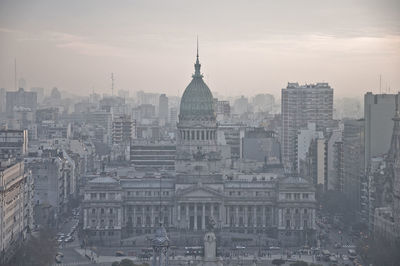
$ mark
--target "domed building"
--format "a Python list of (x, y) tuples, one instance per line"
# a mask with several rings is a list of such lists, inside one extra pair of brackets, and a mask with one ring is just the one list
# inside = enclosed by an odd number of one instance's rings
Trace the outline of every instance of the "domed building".
[[(200, 71), (201, 67), (199, 60), (198, 48), (197, 51), (195, 67), (195, 72), (192, 76), (192, 80), (186, 88), (181, 99), (179, 119), (177, 127), (177, 172), (191, 172), (194, 170), (206, 173), (215, 172), (217, 163), (221, 158), (217, 143), (217, 125), (212, 93), (204, 81), (203, 76)], [(189, 165), (188, 161), (192, 161)]]
[[(252, 245), (274, 239), (288, 245), (314, 245), (316, 228), (315, 222), (316, 210), (315, 187), (302, 178), (283, 176), (279, 173), (267, 172), (257, 172), (247, 173), (233, 170), (225, 166), (228, 161), (223, 152), (222, 138), (218, 139), (218, 126), (214, 109), (212, 93), (204, 81), (200, 69), (198, 51), (194, 73), (182, 96), (177, 131), (176, 173), (160, 173), (119, 177), (114, 190), (107, 190), (98, 184), (94, 187), (90, 181), (84, 190), (83, 213), (83, 228), (89, 240), (109, 239), (114, 240), (114, 236), (127, 238), (156, 232), (161, 221), (167, 231), (174, 232), (170, 235), (171, 243), (185, 237), (191, 244), (201, 240), (212, 224), (221, 242), (231, 241), (231, 233), (242, 235), (248, 239), (253, 239)], [(121, 227), (114, 227), (115, 211), (121, 214)], [(119, 247), (121, 238), (113, 243)], [(104, 206), (110, 206), (110, 210), (104, 211)], [(118, 194), (118, 206), (114, 206)]]

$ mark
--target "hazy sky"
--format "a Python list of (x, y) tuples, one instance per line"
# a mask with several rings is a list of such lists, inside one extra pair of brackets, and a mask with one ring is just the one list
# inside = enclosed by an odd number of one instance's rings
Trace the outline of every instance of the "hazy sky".
[(172, 94), (182, 94), (194, 71), (196, 35), (200, 38), (200, 60), (205, 79), (212, 91), (224, 96), (245, 94), (268, 93), (280, 96), (280, 90), (289, 82), (309, 83), (323, 81), (329, 82), (335, 90), (335, 96), (360, 96), (366, 91), (379, 92), (379, 77), (381, 73), (383, 90), (390, 86), (392, 92), (400, 89), (400, 1), (368, 0), (302, 1), (298, 0), (260, 1), (216, 1), (201, 0), (193, 1), (106, 1), (100, 0), (36, 1), (0, 0), (0, 87), (14, 89), (14, 58), (17, 59), (18, 77), (25, 77), (28, 87), (39, 86), (48, 89), (54, 86), (78, 94), (88, 94), (93, 87), (96, 92), (111, 92), (110, 72), (115, 72), (115, 89), (129, 89), (131, 94), (139, 90)]

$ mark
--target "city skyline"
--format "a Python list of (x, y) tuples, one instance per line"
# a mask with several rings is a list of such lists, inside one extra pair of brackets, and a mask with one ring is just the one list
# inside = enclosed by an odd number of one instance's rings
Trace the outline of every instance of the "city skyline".
[(255, 2), (251, 5), (241, 1), (197, 4), (178, 1), (168, 2), (122, 2), (112, 5), (102, 1), (64, 4), (41, 1), (30, 4), (26, 2), (17, 3), (4, 1), (0, 12), (0, 71), (0, 86), (14, 91), (14, 59), (17, 59), (17, 77), (26, 79), (28, 87), (43, 87), (49, 89), (55, 86), (72, 94), (87, 95), (94, 89), (97, 93), (111, 93), (111, 72), (115, 74), (115, 89), (130, 90), (131, 95), (138, 91), (157, 92), (181, 96), (192, 73), (196, 46), (196, 34), (200, 39), (200, 59), (205, 81), (215, 94), (237, 96), (243, 94), (249, 96), (259, 93), (269, 93), (279, 97), (281, 89), (286, 87), (287, 82), (312, 83), (327, 81), (335, 90), (335, 97), (359, 97), (368, 91), (379, 93), (379, 80), (382, 75), (381, 91), (395, 93), (400, 86), (400, 78), (397, 74), (400, 62), (399, 4), (395, 1), (368, 1), (361, 4), (357, 1), (322, 4), (317, 1), (294, 3)]

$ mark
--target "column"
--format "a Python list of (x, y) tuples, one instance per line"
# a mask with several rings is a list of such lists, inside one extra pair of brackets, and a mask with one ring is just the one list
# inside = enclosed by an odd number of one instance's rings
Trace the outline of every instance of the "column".
[(198, 204), (194, 203), (194, 230), (197, 230), (197, 205)]
[(263, 206), (262, 207), (262, 219), (263, 227), (266, 227), (266, 213), (265, 208), (267, 207)]
[(181, 206), (179, 202), (177, 208), (179, 209), (177, 210), (178, 214), (178, 224), (180, 224), (181, 216)]
[(248, 206), (245, 206), (244, 209), (244, 227), (248, 227)]
[(230, 206), (226, 206), (225, 209), (226, 207), (226, 224), (229, 226), (233, 226), (229, 223), (231, 222), (230, 219)]
[(214, 219), (213, 211), (214, 209), (214, 205), (212, 202), (210, 205), (210, 216), (215, 220), (217, 219)]
[(146, 221), (145, 216), (145, 207), (143, 204), (142, 209), (142, 227), (145, 227), (145, 219)]
[(239, 208), (240, 207), (236, 206), (236, 213), (235, 222), (235, 226), (238, 227), (239, 223)]
[(282, 213), (282, 208), (279, 208), (278, 213), (278, 227), (285, 227), (282, 222), (283, 218)]
[(219, 219), (218, 223), (220, 227), (222, 227), (223, 221), (223, 213), (222, 213), (223, 211), (222, 204), (218, 204), (218, 211)]
[(189, 214), (189, 206), (186, 202), (186, 228), (188, 229), (190, 227)]
[(257, 227), (257, 210), (258, 206), (254, 206), (253, 213), (253, 219), (254, 219), (253, 223), (253, 227)]
[(205, 230), (205, 205), (203, 202), (202, 207), (202, 230)]
[(133, 218), (132, 224), (134, 228), (136, 225), (136, 217), (135, 213), (136, 209), (136, 205), (134, 205), (133, 207), (132, 205), (133, 211), (133, 215), (132, 220)]
[(155, 218), (154, 215), (154, 206), (151, 206), (151, 227), (154, 227), (155, 220), (154, 222), (155, 219), (153, 218)]

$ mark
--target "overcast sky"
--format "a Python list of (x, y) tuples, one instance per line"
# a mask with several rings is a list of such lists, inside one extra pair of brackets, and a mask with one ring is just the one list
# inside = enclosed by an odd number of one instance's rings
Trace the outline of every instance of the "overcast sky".
[(258, 93), (271, 93), (278, 96), (288, 82), (310, 83), (324, 81), (330, 83), (335, 90), (335, 96), (360, 96), (367, 91), (379, 92), (379, 75), (382, 74), (382, 86), (385, 91), (390, 86), (391, 92), (400, 90), (400, 1), (396, 0), (285, 1), (233, 1), (199, 0), (166, 1), (105, 1), (101, 0), (35, 1), (0, 0), (0, 86), (10, 90), (14, 88), (14, 58), (17, 59), (17, 76), (25, 78), (28, 87), (37, 86), (49, 89), (55, 86), (76, 94), (88, 94), (92, 89), (102, 93), (111, 91), (110, 73), (114, 72), (116, 89), (124, 89), (134, 93), (140, 90), (180, 95), (190, 81), (195, 57), (197, 34), (200, 41), (200, 60), (205, 79), (212, 91), (224, 96), (251, 95)]

